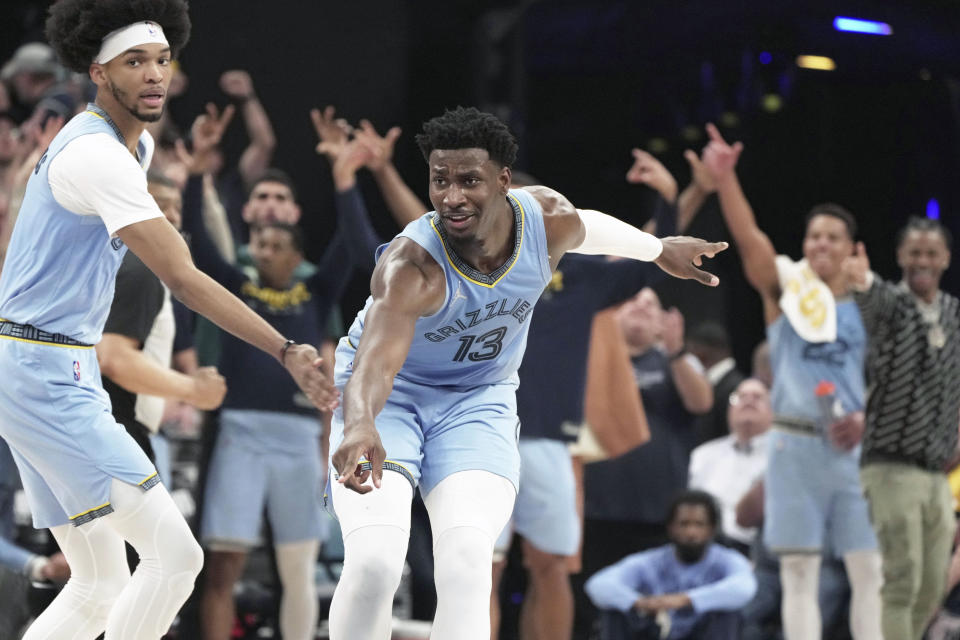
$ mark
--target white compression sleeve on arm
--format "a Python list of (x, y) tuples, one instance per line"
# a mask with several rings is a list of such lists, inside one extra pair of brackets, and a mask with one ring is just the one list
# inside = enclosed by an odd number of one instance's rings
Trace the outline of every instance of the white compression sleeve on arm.
[(658, 238), (604, 213), (592, 210), (578, 210), (586, 232), (585, 237), (580, 246), (569, 250), (574, 253), (612, 255), (646, 261), (654, 261), (662, 253), (662, 243)]

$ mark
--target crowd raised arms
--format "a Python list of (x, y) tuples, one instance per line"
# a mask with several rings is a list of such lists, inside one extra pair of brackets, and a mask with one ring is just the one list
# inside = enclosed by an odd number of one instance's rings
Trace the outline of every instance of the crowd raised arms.
[[(159, 640), (165, 633), (214, 640), (257, 631), (244, 592), (263, 552), (275, 558), (277, 614), (258, 630), (293, 640), (387, 639), (407, 622), (394, 617), (398, 588), (436, 640), (697, 638), (818, 640), (847, 628), (853, 640), (919, 638), (960, 572), (948, 573), (955, 526), (947, 472), (956, 465), (960, 386), (960, 301), (939, 285), (953, 250), (951, 232), (933, 219), (910, 218), (895, 241), (900, 274), (873, 272), (853, 213), (832, 201), (815, 205), (804, 219), (802, 247), (775, 247), (738, 174), (739, 159), (753, 150), (704, 122), (705, 147), (683, 151), (690, 180), (683, 187), (656, 153), (624, 146), (623, 169), (638, 203), (654, 194), (642, 229), (562, 195), (578, 185), (544, 184), (520, 170), (517, 139), (498, 117), (468, 106), (430, 114), (416, 133), (321, 103), (301, 115), (316, 136), (278, 140), (263, 79), (243, 69), (221, 68), (215, 86), (194, 86), (177, 60), (191, 33), (185, 1), (59, 0), (51, 7), (45, 38), (19, 48), (0, 73), (0, 380), (0, 545), (0, 568), (59, 593), (29, 616), (0, 612), (0, 637)], [(719, 312), (661, 303), (677, 277), (720, 289), (745, 282), (761, 297), (766, 328), (750, 371), (734, 360), (730, 328)], [(329, 171), (331, 190), (315, 203), (281, 167), (294, 144), (315, 149), (317, 177)], [(501, 616), (501, 581), (507, 571), (527, 572), (517, 634)], [(423, 154), (428, 184), (409, 184), (393, 160), (403, 147)], [(183, 96), (220, 93), (191, 119), (176, 123), (169, 107)], [(21, 486), (44, 543), (15, 525), (14, 496)], [(396, 225), (382, 238), (370, 221), (373, 188)], [(725, 223), (724, 238), (699, 239), (684, 233), (707, 217)], [(367, 300), (361, 309), (343, 307), (352, 278), (359, 273)], [(712, 259), (729, 247), (739, 255), (742, 272), (722, 271)], [(244, 129), (245, 143), (234, 156), (221, 145), (231, 127)], [(304, 218), (330, 238), (322, 247), (299, 227)], [(318, 556), (334, 567), (318, 590)], [(9, 590), (26, 607), (30, 587)]]

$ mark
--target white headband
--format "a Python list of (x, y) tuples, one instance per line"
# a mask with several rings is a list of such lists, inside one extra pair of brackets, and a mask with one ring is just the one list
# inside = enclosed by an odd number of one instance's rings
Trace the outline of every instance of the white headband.
[(131, 48), (141, 44), (154, 43), (168, 45), (161, 26), (155, 22), (141, 21), (116, 30), (104, 37), (101, 49), (92, 62), (104, 64)]

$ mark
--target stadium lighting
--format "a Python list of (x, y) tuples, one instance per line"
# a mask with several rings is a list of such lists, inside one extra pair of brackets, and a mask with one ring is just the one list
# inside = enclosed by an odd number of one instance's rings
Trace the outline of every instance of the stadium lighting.
[(817, 70), (832, 71), (836, 69), (836, 65), (833, 59), (825, 56), (801, 55), (796, 57), (796, 65), (802, 68)]
[(833, 22), (834, 28), (839, 31), (888, 36), (893, 34), (892, 27), (888, 24), (883, 22), (837, 16)]
[(940, 210), (939, 203), (936, 198), (931, 198), (926, 205), (926, 217), (930, 219), (936, 220), (940, 220)]

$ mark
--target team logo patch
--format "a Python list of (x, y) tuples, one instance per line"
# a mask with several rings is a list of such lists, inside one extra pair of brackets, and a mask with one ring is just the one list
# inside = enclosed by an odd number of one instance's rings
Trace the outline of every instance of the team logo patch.
[(79, 382), (81, 378), (80, 369), (80, 363), (77, 361), (73, 361), (73, 376), (75, 381)]
[(124, 245), (123, 241), (118, 237), (111, 239), (111, 245), (113, 249), (119, 251)]

